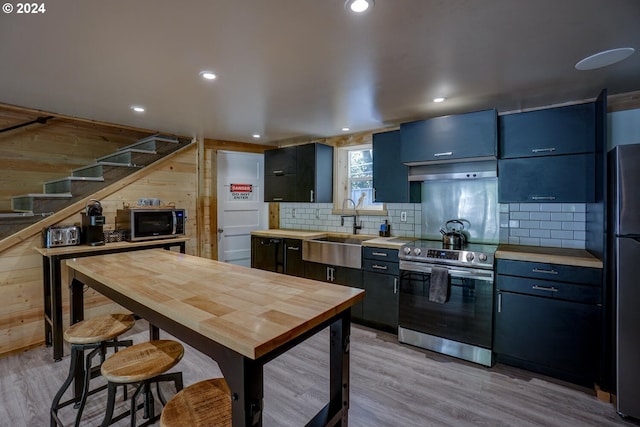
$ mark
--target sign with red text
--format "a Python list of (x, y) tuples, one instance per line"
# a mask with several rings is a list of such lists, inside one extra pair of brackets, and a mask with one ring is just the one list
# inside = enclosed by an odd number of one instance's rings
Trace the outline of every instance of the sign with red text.
[(254, 200), (254, 193), (252, 184), (230, 184), (230, 200), (240, 201), (245, 200), (249, 201), (250, 200)]

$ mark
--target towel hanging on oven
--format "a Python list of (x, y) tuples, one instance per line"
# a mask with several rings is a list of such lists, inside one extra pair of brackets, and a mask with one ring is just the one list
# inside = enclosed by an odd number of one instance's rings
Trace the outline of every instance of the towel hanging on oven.
[(450, 281), (448, 269), (439, 267), (432, 267), (430, 278), (429, 301), (437, 303), (445, 303), (449, 300), (450, 294)]

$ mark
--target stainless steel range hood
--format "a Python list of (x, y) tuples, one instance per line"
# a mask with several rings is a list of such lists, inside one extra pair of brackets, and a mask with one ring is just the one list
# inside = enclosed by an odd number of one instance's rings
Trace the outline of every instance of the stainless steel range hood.
[(416, 181), (420, 182), (424, 181), (441, 180), (469, 179), (488, 178), (493, 178), (497, 177), (497, 159), (481, 159), (483, 160), (465, 161), (460, 160), (456, 161), (450, 161), (412, 166), (409, 167), (409, 181)]

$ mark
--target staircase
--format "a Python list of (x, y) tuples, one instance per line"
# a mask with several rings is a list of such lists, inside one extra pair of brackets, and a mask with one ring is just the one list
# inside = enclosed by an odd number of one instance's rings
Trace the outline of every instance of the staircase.
[(6, 213), (0, 213), (0, 240), (83, 198), (84, 198), (142, 168), (183, 147), (185, 142), (173, 137), (158, 135), (152, 135), (120, 149), (116, 152), (99, 158), (93, 164), (73, 170), (69, 176), (44, 183), (43, 188), (43, 193), (33, 193), (13, 196), (11, 202), (12, 212)]

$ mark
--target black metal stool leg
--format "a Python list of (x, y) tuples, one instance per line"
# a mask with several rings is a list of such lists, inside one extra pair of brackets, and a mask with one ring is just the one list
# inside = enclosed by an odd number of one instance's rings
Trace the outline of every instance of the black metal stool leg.
[(81, 418), (86, 403), (87, 397), (89, 393), (89, 385), (91, 377), (92, 363), (93, 359), (97, 353), (101, 355), (101, 362), (103, 362), (103, 354), (106, 348), (102, 342), (99, 347), (91, 351), (85, 358), (84, 384), (80, 401), (78, 403), (78, 408), (75, 420), (74, 427), (79, 427)]
[(63, 395), (70, 385), (74, 379), (74, 374), (76, 367), (77, 363), (79, 362), (80, 354), (75, 346), (72, 346), (70, 358), (71, 358), (69, 373), (59, 390), (56, 394), (52, 402), (50, 413), (50, 426), (55, 427), (62, 424), (59, 419), (57, 414), (59, 407), (60, 401)]
[(108, 382), (108, 389), (107, 406), (105, 414), (101, 427), (107, 427), (110, 425), (115, 405), (115, 396), (117, 387), (117, 383)]

